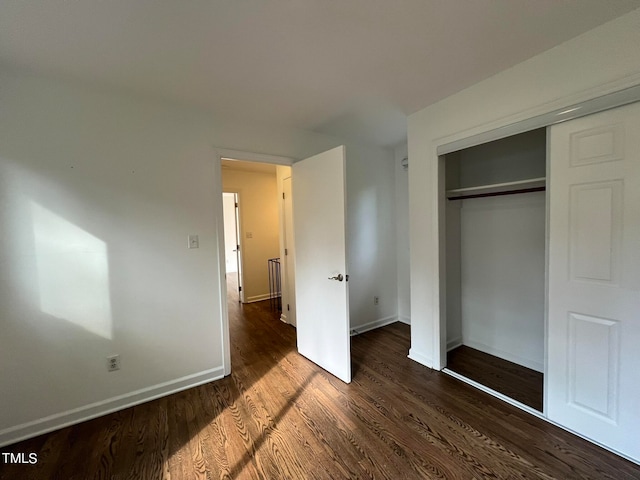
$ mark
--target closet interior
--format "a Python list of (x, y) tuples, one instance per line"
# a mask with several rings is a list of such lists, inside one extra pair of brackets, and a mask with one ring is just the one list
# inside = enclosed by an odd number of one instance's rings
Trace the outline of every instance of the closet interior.
[(444, 155), (446, 205), (445, 210), (446, 238), (446, 297), (447, 369), (494, 390), (536, 410), (542, 411), (545, 344), (545, 275), (547, 146), (545, 127), (458, 151)]

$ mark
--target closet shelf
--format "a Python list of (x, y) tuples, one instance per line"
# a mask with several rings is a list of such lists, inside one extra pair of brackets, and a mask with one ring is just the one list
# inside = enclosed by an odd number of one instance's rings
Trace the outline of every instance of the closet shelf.
[(525, 193), (539, 191), (544, 191), (546, 187), (546, 177), (540, 177), (531, 179), (502, 183), (446, 190), (446, 199), (453, 200), (514, 194), (521, 193)]

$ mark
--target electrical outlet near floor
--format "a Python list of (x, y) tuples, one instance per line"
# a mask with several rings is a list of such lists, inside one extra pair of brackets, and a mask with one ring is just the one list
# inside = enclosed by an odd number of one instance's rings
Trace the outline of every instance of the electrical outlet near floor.
[(374, 305), (379, 305), (379, 296), (374, 296)]
[(107, 371), (112, 372), (120, 369), (120, 356), (118, 355), (114, 355), (107, 357)]

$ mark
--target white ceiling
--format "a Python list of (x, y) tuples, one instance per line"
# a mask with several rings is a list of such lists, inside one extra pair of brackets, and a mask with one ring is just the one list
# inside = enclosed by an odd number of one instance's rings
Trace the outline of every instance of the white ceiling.
[(640, 0), (186, 0), (0, 0), (0, 62), (70, 79), (80, 79), (205, 107), (225, 116), (337, 135), (383, 146), (393, 146), (406, 138), (406, 115), (640, 6)]

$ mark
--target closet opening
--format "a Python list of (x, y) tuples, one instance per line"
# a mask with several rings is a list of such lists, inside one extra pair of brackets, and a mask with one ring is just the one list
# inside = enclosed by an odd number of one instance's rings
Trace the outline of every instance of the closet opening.
[(546, 213), (547, 142), (545, 127), (520, 134), (457, 151), (444, 155), (445, 218), (446, 322), (447, 347), (446, 370), (509, 398), (539, 412), (543, 412), (543, 395), (545, 355)]

